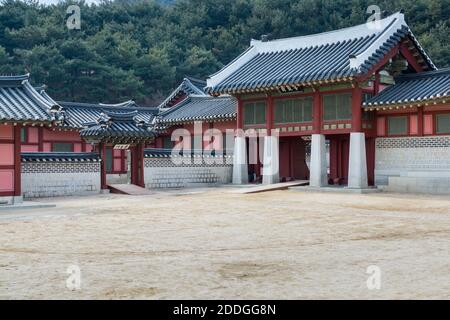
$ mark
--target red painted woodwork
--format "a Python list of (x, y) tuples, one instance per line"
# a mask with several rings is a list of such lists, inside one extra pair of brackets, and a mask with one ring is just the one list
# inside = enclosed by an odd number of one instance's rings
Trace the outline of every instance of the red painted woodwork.
[(52, 144), (50, 143), (44, 143), (42, 144), (43, 146), (43, 152), (51, 152), (52, 150)]
[(330, 172), (329, 179), (330, 184), (347, 184), (348, 180), (349, 151), (349, 135), (334, 135), (328, 137), (330, 144)]
[(107, 174), (106, 169), (106, 147), (104, 143), (100, 143), (98, 147), (101, 159), (101, 188), (102, 190), (107, 189), (107, 182), (106, 178)]
[(274, 111), (274, 98), (271, 96), (268, 97), (268, 102), (266, 105), (266, 123), (267, 135), (271, 137), (272, 133), (271, 131), (273, 127), (274, 119), (274, 115), (273, 117)]
[(375, 184), (375, 146), (376, 138), (372, 137), (370, 138), (366, 138), (366, 150), (367, 172), (368, 182), (369, 186), (374, 186)]
[(318, 89), (314, 89), (317, 90), (314, 92), (313, 101), (313, 129), (315, 134), (320, 134), (322, 129), (322, 99), (320, 93)]
[(368, 80), (374, 73), (378, 71), (385, 65), (394, 57), (399, 53), (399, 45), (395, 46), (397, 47), (392, 48), (390, 52), (384, 56), (384, 58), (369, 70), (367, 73), (360, 77), (358, 79), (359, 82), (364, 82)]
[(144, 144), (140, 144), (130, 149), (131, 155), (131, 183), (138, 186), (145, 188), (144, 173)]
[(15, 145), (11, 143), (3, 143), (5, 144), (0, 144), (0, 166), (7, 166), (14, 165), (15, 157), (14, 151)]
[[(16, 154), (16, 141), (15, 128), (11, 125), (5, 125), (1, 124), (0, 127), (0, 196), (11, 196), (15, 195), (16, 181), (16, 175), (17, 177), (16, 168), (17, 159)], [(19, 143), (20, 141), (20, 134), (19, 136)]]
[(413, 67), (414, 70), (418, 73), (422, 72), (424, 71), (422, 67), (417, 61), (417, 60), (414, 56), (409, 50), (406, 46), (407, 45), (402, 44), (399, 49), (400, 52), (404, 58), (408, 61), (409, 65)]
[(237, 109), (237, 121), (236, 126), (237, 124), (237, 129), (243, 129), (243, 102), (242, 100), (238, 98)]
[(427, 115), (424, 115), (424, 134), (428, 135), (432, 135), (434, 133), (433, 122), (433, 115), (429, 114), (425, 114)]
[(381, 137), (385, 136), (386, 134), (386, 118), (384, 117), (378, 117), (377, 120), (377, 135)]
[(22, 145), (21, 148), (21, 152), (39, 152), (39, 146), (37, 145)]
[(14, 184), (15, 170), (13, 169), (0, 169), (0, 194), (5, 194), (11, 195), (14, 191)]
[(362, 106), (362, 89), (358, 86), (360, 85), (356, 85), (354, 89), (353, 87), (352, 94), (352, 132), (362, 132), (362, 111), (363, 113)]
[(290, 144), (290, 140), (285, 138), (280, 138), (279, 143), (279, 171), (280, 181), (286, 181), (286, 177), (291, 177), (291, 169)]
[(423, 136), (424, 134), (424, 123), (423, 112), (423, 108), (418, 108), (418, 115), (417, 113), (418, 119), (418, 133), (417, 131), (418, 136)]
[(418, 116), (416, 115), (410, 115), (409, 120), (410, 125), (409, 127), (409, 131), (410, 135), (418, 135), (419, 132), (418, 127)]
[(309, 180), (309, 170), (306, 163), (306, 155), (305, 142), (301, 138), (297, 137), (286, 137), (280, 138), (279, 145), (279, 172), (281, 181), (294, 180)]
[(375, 79), (373, 87), (373, 94), (374, 96), (378, 94), (379, 92), (380, 94), (380, 85), (381, 77), (379, 72), (376, 72), (375, 77)]
[(14, 133), (13, 126), (11, 125), (2, 125), (4, 124), (0, 125), (0, 140), (13, 140), (14, 138)]
[(21, 131), (22, 125), (18, 125), (14, 127), (14, 139), (15, 137), (14, 150), (15, 160), (14, 167), (15, 171), (14, 180), (14, 196), (21, 196)]
[(44, 150), (43, 140), (44, 128), (42, 127), (40, 127), (38, 132), (39, 136), (38, 149), (39, 152), (43, 152)]

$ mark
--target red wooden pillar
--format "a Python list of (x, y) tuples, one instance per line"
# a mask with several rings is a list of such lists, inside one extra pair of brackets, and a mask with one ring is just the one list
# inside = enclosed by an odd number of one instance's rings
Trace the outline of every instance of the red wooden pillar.
[(274, 100), (272, 96), (269, 96), (267, 101), (266, 110), (266, 123), (267, 135), (269, 136), (273, 135), (272, 134), (271, 130), (273, 129), (273, 123), (274, 119), (273, 115), (274, 111)]
[(322, 106), (320, 92), (318, 88), (314, 88), (313, 105), (313, 130), (315, 134), (319, 134), (321, 133), (322, 115)]
[(376, 72), (375, 77), (374, 85), (373, 87), (374, 91), (373, 94), (374, 96), (378, 94), (380, 91), (380, 85), (381, 77), (379, 72)]
[(107, 189), (106, 174), (107, 176), (106, 169), (106, 146), (104, 143), (100, 143), (98, 146), (99, 151), (101, 159), (101, 188), (102, 190)]
[(366, 152), (367, 164), (368, 182), (369, 186), (374, 186), (375, 184), (375, 172), (374, 174), (375, 166), (375, 138), (371, 137), (366, 139)]
[(417, 119), (418, 123), (418, 136), (423, 136), (424, 134), (424, 120), (423, 111), (423, 107), (418, 107), (418, 115)]
[(144, 143), (140, 143), (142, 144), (139, 144), (137, 149), (138, 155), (137, 154), (138, 162), (138, 185), (144, 188), (145, 188), (144, 169)]
[(137, 169), (137, 160), (136, 162), (137, 154), (137, 146), (135, 146), (130, 148), (131, 160), (131, 184), (138, 185), (138, 181), (137, 174), (138, 170)]
[(359, 86), (359, 84), (356, 84), (352, 91), (352, 132), (362, 132), (362, 90)]
[(237, 110), (237, 129), (243, 129), (244, 124), (243, 121), (243, 101), (239, 98), (238, 97)]
[(21, 196), (22, 192), (21, 191), (21, 130), (22, 126), (21, 125), (17, 125), (15, 126), (14, 127), (14, 196)]
[(39, 144), (38, 149), (39, 152), (43, 152), (44, 150), (43, 143), (44, 145), (43, 141), (44, 137), (44, 129), (45, 131), (44, 127), (40, 127), (39, 129), (38, 127), (38, 140)]

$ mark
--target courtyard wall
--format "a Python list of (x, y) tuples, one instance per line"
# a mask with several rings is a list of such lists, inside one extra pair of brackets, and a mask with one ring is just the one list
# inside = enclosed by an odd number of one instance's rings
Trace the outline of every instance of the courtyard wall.
[(163, 155), (146, 153), (146, 157), (144, 163), (145, 187), (150, 189), (167, 188), (173, 188), (194, 187), (211, 186), (223, 184), (228, 184), (232, 182), (232, 156), (184, 156), (174, 157), (167, 154)]
[(66, 196), (99, 194), (101, 190), (100, 181), (100, 161), (97, 159), (62, 159), (48, 159), (44, 160), (40, 159), (25, 159), (22, 156), (22, 190), (24, 198), (33, 198)]
[(387, 191), (398, 192), (424, 193), (441, 194), (450, 194), (450, 136), (426, 136), (424, 137), (379, 138), (376, 140), (375, 167), (375, 177), (377, 186), (386, 186)]

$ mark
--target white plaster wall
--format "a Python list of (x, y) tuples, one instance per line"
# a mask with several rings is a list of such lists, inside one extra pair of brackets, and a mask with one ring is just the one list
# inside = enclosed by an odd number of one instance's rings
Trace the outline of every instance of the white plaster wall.
[(92, 164), (50, 163), (44, 163), (42, 164), (34, 163), (32, 164), (22, 164), (22, 191), (24, 198), (29, 198), (52, 197), (96, 194), (100, 193), (100, 164)]

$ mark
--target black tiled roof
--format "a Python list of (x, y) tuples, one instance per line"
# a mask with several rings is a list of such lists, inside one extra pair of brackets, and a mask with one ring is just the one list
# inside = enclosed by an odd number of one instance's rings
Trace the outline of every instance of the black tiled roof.
[(237, 103), (234, 97), (228, 96), (219, 97), (203, 96), (190, 95), (190, 96), (170, 109), (160, 114), (157, 122), (166, 124), (173, 123), (181, 123), (197, 121), (220, 120), (232, 119), (236, 118), (236, 109)]
[(45, 152), (38, 152), (34, 153), (21, 153), (22, 162), (96, 162), (100, 161), (100, 156), (96, 153), (82, 153), (60, 152), (53, 152), (49, 153)]
[(191, 94), (200, 95), (207, 95), (204, 91), (204, 87), (206, 86), (206, 81), (201, 80), (190, 77), (185, 77), (182, 82), (157, 108), (163, 109), (169, 107), (171, 107), (175, 100), (182, 95), (186, 96)]
[(64, 108), (65, 114), (65, 118), (64, 127), (68, 128), (81, 129), (85, 123), (97, 121), (102, 113), (120, 113), (127, 114), (131, 111), (137, 111), (136, 120), (151, 123), (158, 112), (158, 108), (151, 108), (141, 107), (131, 100), (120, 104), (94, 104), (70, 102), (58, 102)]
[(169, 158), (173, 156), (188, 157), (230, 157), (230, 155), (224, 155), (214, 150), (186, 150), (182, 149), (175, 151), (175, 153), (173, 149), (150, 148), (144, 150), (144, 158)]
[(401, 76), (395, 79), (396, 84), (389, 87), (384, 90), (379, 94), (363, 104), (366, 107), (376, 107), (397, 104), (408, 104), (431, 100), (441, 99), (450, 96), (450, 68), (440, 70)]
[(44, 97), (29, 83), (29, 75), (25, 75), (21, 76), (0, 76), (0, 121), (18, 121), (22, 122), (26, 121), (39, 122), (49, 122), (62, 120), (61, 107), (48, 96)]
[(121, 112), (119, 113), (108, 112), (110, 113), (102, 113), (96, 121), (83, 124), (85, 128), (80, 131), (80, 136), (87, 140), (94, 140), (106, 142), (128, 143), (134, 141), (150, 140), (154, 138), (155, 134), (149, 122), (137, 120), (138, 112), (137, 110), (126, 113)]
[(397, 13), (379, 22), (381, 27), (377, 29), (369, 28), (367, 24), (322, 34), (263, 42), (252, 40), (251, 47), (243, 54), (239, 58), (208, 79), (206, 92), (214, 95), (227, 93), (251, 92), (279, 88), (295, 89), (300, 86), (309, 85), (326, 81), (344, 81), (360, 75), (364, 75), (384, 57), (388, 52), (402, 41), (408, 39), (422, 57), (424, 70), (434, 70), (435, 66), (418, 43), (405, 21), (402, 13)]

